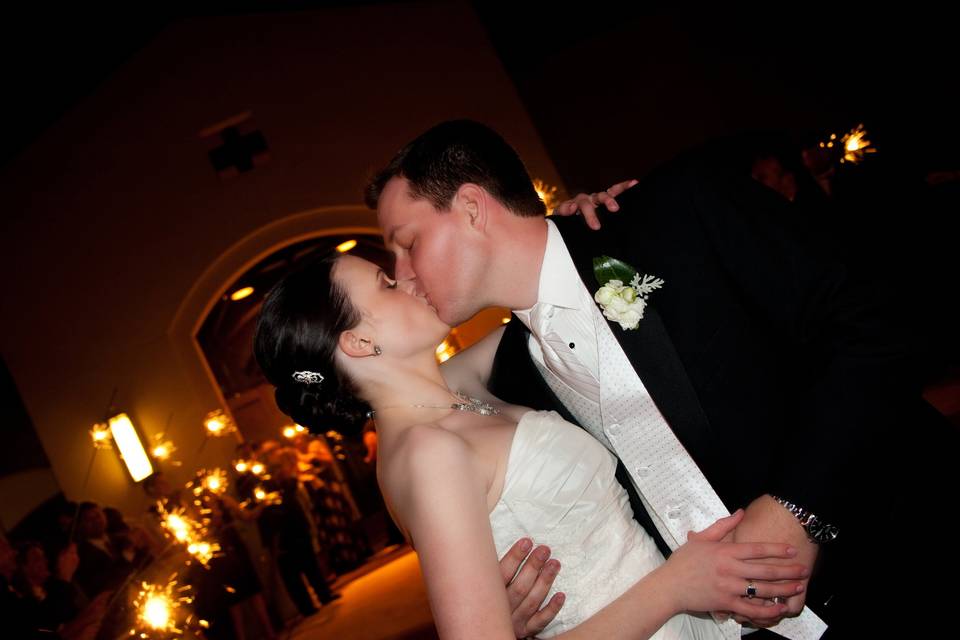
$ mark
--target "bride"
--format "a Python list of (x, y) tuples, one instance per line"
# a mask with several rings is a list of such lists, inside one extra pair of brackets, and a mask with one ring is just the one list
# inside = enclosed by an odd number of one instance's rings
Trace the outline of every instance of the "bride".
[[(719, 626), (704, 611), (727, 611), (754, 619), (781, 616), (786, 605), (760, 603), (775, 596), (791, 596), (801, 591), (802, 566), (751, 565), (756, 559), (793, 557), (795, 551), (786, 545), (721, 542), (742, 518), (742, 510), (694, 534), (665, 561), (651, 538), (633, 519), (627, 495), (615, 478), (616, 459), (596, 440), (552, 411), (537, 411), (504, 403), (486, 393), (481, 380), (459, 380), (451, 390), (435, 360), (435, 348), (451, 330), (407, 283), (390, 280), (375, 264), (349, 254), (338, 254), (315, 261), (286, 277), (266, 296), (257, 325), (254, 348), (257, 361), (275, 389), (278, 406), (300, 424), (320, 426), (331, 418), (350, 418), (373, 407), (378, 433), (377, 476), (390, 513), (417, 552), (440, 638), (514, 639), (511, 611), (498, 561), (521, 535), (548, 546), (566, 563), (550, 591), (566, 605), (537, 637), (592, 638), (721, 638)], [(755, 600), (744, 597), (744, 587), (753, 577), (783, 582), (759, 584)]]

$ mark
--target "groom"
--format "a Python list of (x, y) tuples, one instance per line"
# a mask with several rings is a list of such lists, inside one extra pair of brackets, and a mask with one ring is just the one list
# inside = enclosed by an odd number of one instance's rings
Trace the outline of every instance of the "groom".
[[(852, 286), (842, 266), (821, 255), (791, 222), (788, 202), (750, 178), (726, 174), (708, 153), (689, 152), (661, 166), (619, 198), (620, 213), (603, 216), (600, 232), (586, 232), (571, 218), (543, 218), (545, 211), (517, 154), (495, 132), (475, 122), (454, 121), (436, 126), (406, 146), (368, 186), (367, 203), (377, 210), (387, 247), (396, 255), (396, 278), (413, 279), (444, 321), (455, 326), (489, 306), (509, 307), (517, 318), (479, 347), (494, 360), (478, 360), (477, 372), (493, 394), (507, 401), (557, 412), (589, 431), (620, 459), (618, 478), (630, 494), (635, 516), (667, 555), (695, 531), (742, 505), (747, 510), (734, 541), (790, 542), (813, 574), (806, 591), (788, 600), (788, 618), (745, 621), (792, 638), (819, 638), (825, 620), (833, 638), (880, 623), (888, 631), (901, 622), (920, 627), (922, 620), (890, 617), (893, 595), (914, 607), (915, 563), (902, 563), (903, 547), (917, 540), (891, 538), (890, 521), (909, 524), (915, 509), (938, 505), (928, 489), (922, 497), (911, 488), (923, 482), (918, 463), (924, 441), (939, 426), (905, 389), (912, 361), (875, 297)], [(619, 260), (663, 286), (642, 291), (643, 318), (621, 323), (606, 319), (593, 296), (606, 279), (594, 276), (594, 259), (603, 255)], [(896, 442), (892, 434), (906, 426), (911, 438)], [(738, 631), (729, 620), (728, 635)]]

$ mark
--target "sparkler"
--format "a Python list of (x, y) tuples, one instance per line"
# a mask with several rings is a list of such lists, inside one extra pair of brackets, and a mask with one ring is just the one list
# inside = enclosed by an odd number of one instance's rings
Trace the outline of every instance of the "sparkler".
[(847, 162), (854, 164), (861, 162), (867, 153), (874, 153), (878, 150), (871, 145), (870, 141), (866, 139), (867, 132), (863, 129), (864, 125), (862, 123), (843, 136), (842, 141), (844, 150), (844, 154), (840, 163)]
[(219, 468), (216, 468), (210, 471), (200, 470), (197, 474), (197, 479), (191, 482), (193, 486), (192, 490), (195, 496), (200, 496), (205, 490), (216, 495), (221, 495), (226, 491), (228, 484), (227, 476), (225, 471)]
[(188, 516), (183, 508), (178, 508), (168, 512), (161, 501), (157, 505), (161, 520), (161, 526), (175, 542), (182, 544), (187, 553), (203, 565), (207, 566), (210, 560), (218, 555), (221, 550), (220, 546), (217, 542), (208, 540), (208, 529), (206, 525)]
[[(188, 614), (185, 606), (193, 602), (193, 597), (189, 593), (191, 587), (187, 585), (179, 586), (176, 580), (178, 574), (174, 573), (164, 585), (142, 582), (140, 590), (134, 599), (133, 604), (136, 614), (134, 626), (129, 632), (130, 636), (138, 635), (141, 639), (158, 638), (169, 635), (182, 635), (192, 619), (192, 614)], [(209, 626), (201, 619), (198, 624), (203, 627)]]
[(280, 492), (274, 491), (267, 492), (263, 487), (258, 485), (254, 490), (253, 494), (256, 501), (259, 503), (266, 505), (280, 504), (282, 502), (282, 498)]
[(208, 436), (213, 437), (221, 437), (236, 431), (236, 426), (232, 419), (222, 410), (218, 409), (207, 414), (204, 419), (204, 425)]
[(95, 450), (110, 448), (112, 438), (110, 429), (108, 423), (98, 423), (93, 426), (89, 433)]
[(307, 431), (307, 429), (301, 425), (295, 424), (285, 427), (282, 431), (283, 436), (289, 439), (293, 439), (298, 435)]
[(171, 456), (177, 449), (173, 442), (168, 439), (164, 439), (164, 433), (160, 433), (154, 436), (154, 444), (151, 450), (151, 455), (156, 459), (165, 462), (167, 462), (173, 466), (181, 466), (181, 461), (171, 460)]
[(830, 134), (829, 140), (819, 142), (819, 148), (834, 153), (834, 158), (839, 158), (840, 163), (858, 164), (863, 161), (867, 154), (877, 153), (877, 150), (867, 138), (867, 133), (862, 123), (861, 123), (838, 139), (837, 134)]
[(538, 195), (546, 206), (548, 214), (552, 212), (555, 207), (559, 204), (559, 197), (557, 187), (549, 185), (538, 179), (534, 179), (533, 185)]

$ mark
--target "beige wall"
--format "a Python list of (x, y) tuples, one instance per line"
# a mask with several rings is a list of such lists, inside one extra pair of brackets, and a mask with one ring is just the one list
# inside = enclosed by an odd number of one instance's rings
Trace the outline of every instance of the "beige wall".
[[(142, 492), (130, 481), (114, 450), (99, 453), (87, 490), (79, 491), (90, 458), (89, 427), (102, 417), (113, 388), (118, 387), (117, 403), (148, 437), (164, 429), (170, 412), (175, 413), (169, 431), (184, 466), (170, 470), (174, 480), (183, 481), (199, 466), (227, 465), (234, 443), (227, 439), (202, 445), (201, 416), (223, 404), (191, 337), (212, 303), (243, 270), (280, 245), (315, 234), (370, 228), (375, 222), (359, 201), (364, 178), (407, 140), (435, 122), (453, 117), (472, 117), (492, 124), (517, 146), (535, 176), (558, 185), (556, 173), (516, 93), (479, 24), (466, 5), (394, 5), (298, 14), (200, 19), (172, 26), (6, 169), (0, 179), (4, 202), (2, 248), (10, 277), (2, 302), (0, 346), (49, 457), (55, 477), (70, 499), (93, 499), (133, 513), (145, 508)], [(206, 158), (207, 145), (197, 134), (203, 129), (249, 109), (270, 146), (272, 162), (232, 180), (219, 180)]]

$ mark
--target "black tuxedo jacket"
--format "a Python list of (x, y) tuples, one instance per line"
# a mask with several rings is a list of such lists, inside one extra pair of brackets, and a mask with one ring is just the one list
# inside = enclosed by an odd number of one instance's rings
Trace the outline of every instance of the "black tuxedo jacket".
[[(660, 167), (618, 198), (620, 212), (603, 215), (601, 231), (588, 231), (579, 218), (554, 218), (584, 283), (592, 293), (599, 287), (591, 268), (594, 256), (608, 255), (664, 280), (663, 288), (652, 292), (638, 329), (625, 331), (614, 323), (611, 329), (668, 423), (731, 512), (765, 493), (786, 497), (840, 528), (837, 540), (823, 546), (807, 603), (830, 623), (822, 602), (833, 601), (844, 573), (860, 572), (890, 539), (884, 531), (881, 541), (869, 532), (886, 510), (912, 508), (926, 447), (942, 425), (919, 400), (912, 383), (916, 359), (892, 309), (896, 301), (878, 297), (876, 290), (850, 279), (845, 268), (820, 249), (784, 198), (749, 177), (733, 174), (702, 149), (687, 153)], [(527, 327), (515, 319), (509, 323), (497, 351), (489, 384), (491, 392), (504, 400), (541, 409), (554, 409), (576, 424), (540, 376), (529, 356)], [(669, 551), (641, 505), (622, 465), (617, 476), (630, 494), (635, 516), (668, 556)]]

